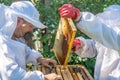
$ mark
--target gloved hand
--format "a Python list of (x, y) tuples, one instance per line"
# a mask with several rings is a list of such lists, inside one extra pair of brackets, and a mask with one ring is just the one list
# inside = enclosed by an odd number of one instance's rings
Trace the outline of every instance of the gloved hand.
[(82, 47), (82, 41), (81, 43), (80, 39), (74, 39), (73, 43), (72, 48), (73, 51), (77, 51), (78, 49)]
[(59, 8), (60, 16), (66, 18), (73, 18), (71, 19), (76, 20), (80, 15), (80, 10), (77, 8), (76, 8), (70, 4), (64, 4), (63, 6)]

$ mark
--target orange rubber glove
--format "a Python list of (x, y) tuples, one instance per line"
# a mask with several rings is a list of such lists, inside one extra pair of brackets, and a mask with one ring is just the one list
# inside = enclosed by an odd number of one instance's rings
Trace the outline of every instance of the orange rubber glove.
[(76, 20), (79, 15), (80, 17), (80, 10), (77, 8), (76, 8), (70, 4), (64, 4), (63, 6), (59, 8), (60, 16), (66, 18), (73, 18), (71, 19)]
[(78, 39), (74, 39), (73, 43), (72, 48), (73, 51), (77, 51), (78, 49), (82, 47), (82, 44), (80, 40)]

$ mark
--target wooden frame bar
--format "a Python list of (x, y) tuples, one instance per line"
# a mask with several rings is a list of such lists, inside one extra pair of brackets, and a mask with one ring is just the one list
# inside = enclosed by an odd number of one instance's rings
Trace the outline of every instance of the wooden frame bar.
[(49, 68), (46, 68), (42, 66), (36, 66), (33, 68), (43, 72), (43, 74), (48, 74), (53, 72), (58, 74), (62, 76), (63, 80), (93, 80), (92, 76), (91, 76), (85, 67), (81, 65), (67, 65), (65, 70), (63, 67), (64, 66), (58, 65), (57, 66), (57, 67), (52, 70), (49, 70)]

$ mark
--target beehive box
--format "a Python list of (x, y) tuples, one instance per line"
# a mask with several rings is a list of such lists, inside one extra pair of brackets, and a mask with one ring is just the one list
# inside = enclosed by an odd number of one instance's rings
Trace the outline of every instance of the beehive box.
[(40, 71), (44, 73), (42, 74), (48, 74), (54, 72), (57, 74), (61, 75), (63, 80), (93, 80), (93, 79), (85, 67), (81, 65), (67, 65), (66, 69), (63, 69), (63, 66), (59, 65), (57, 65), (56, 68), (55, 68), (51, 70), (48, 68), (41, 66), (35, 66), (34, 68), (35, 70), (39, 70)]

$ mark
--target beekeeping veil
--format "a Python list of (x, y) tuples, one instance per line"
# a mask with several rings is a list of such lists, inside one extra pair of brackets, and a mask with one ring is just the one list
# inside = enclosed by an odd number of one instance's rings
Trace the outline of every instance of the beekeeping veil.
[(33, 27), (40, 28), (45, 28), (46, 26), (42, 24), (39, 20), (39, 13), (32, 3), (29, 1), (17, 1), (13, 3), (12, 3), (10, 7), (7, 9), (6, 8), (5, 15), (5, 19), (7, 19), (3, 22), (5, 22), (5, 25), (2, 25), (0, 28), (0, 33), (1, 31), (2, 35), (6, 35), (7, 37), (11, 38), (13, 34), (17, 24), (17, 18), (20, 17), (22, 18), (33, 25), (35, 26)]
[[(11, 39), (12, 36), (16, 27), (17, 23), (17, 18), (20, 17), (27, 21), (28, 22), (34, 25), (35, 27), (40, 28), (45, 28), (46, 26), (42, 24), (39, 20), (39, 14), (38, 12), (32, 3), (28, 1), (17, 1), (13, 3), (12, 4), (11, 6), (7, 6), (0, 4), (0, 16), (1, 14), (0, 21), (0, 56), (1, 54), (0, 59), (1, 63), (0, 64), (0, 80), (2, 76), (3, 77), (2, 80), (7, 80), (10, 78), (6, 79), (7, 77), (6, 72), (7, 74), (7, 70), (6, 68), (10, 62), (8, 58), (8, 57), (12, 57), (17, 56), (22, 57), (17, 61), (21, 64), (18, 65), (24, 65), (25, 60), (21, 53), (25, 54), (26, 52), (25, 53), (26, 47), (27, 46), (17, 41)], [(25, 66), (20, 66), (23, 68), (25, 68)]]
[(118, 5), (112, 5), (108, 7), (104, 10), (104, 12), (103, 13), (99, 13), (97, 16), (102, 22), (106, 24), (115, 29), (116, 27), (118, 31), (119, 28), (120, 30), (120, 6)]

